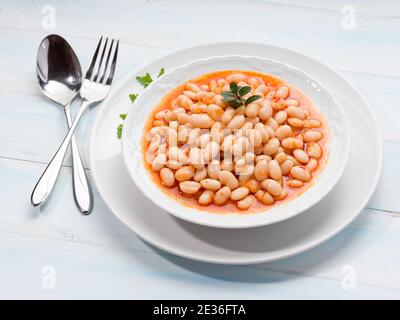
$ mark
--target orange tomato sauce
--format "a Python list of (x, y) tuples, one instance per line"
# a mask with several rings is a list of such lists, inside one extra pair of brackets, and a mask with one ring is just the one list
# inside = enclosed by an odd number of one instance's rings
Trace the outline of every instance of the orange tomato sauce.
[[(286, 203), (294, 199), (309, 189), (317, 180), (326, 164), (329, 154), (328, 146), (329, 142), (329, 132), (324, 117), (317, 109), (311, 98), (299, 89), (293, 86), (281, 79), (275, 76), (252, 71), (234, 70), (224, 70), (202, 75), (196, 78), (186, 81), (175, 88), (163, 97), (161, 101), (155, 106), (149, 115), (145, 125), (145, 129), (142, 138), (142, 154), (146, 168), (151, 178), (154, 182), (164, 193), (183, 205), (188, 207), (215, 214), (249, 214), (266, 211), (272, 207)], [(181, 192), (177, 184), (171, 188), (164, 186), (161, 180), (158, 172), (152, 171), (151, 164), (145, 160), (145, 156), (149, 143), (145, 138), (147, 132), (153, 127), (152, 122), (156, 113), (162, 110), (168, 109), (172, 109), (172, 103), (185, 89), (186, 83), (193, 83), (199, 85), (208, 84), (211, 80), (224, 79), (232, 73), (241, 73), (248, 76), (261, 78), (266, 85), (275, 86), (283, 84), (287, 85), (291, 91), (287, 99), (293, 98), (299, 101), (299, 106), (308, 110), (310, 114), (310, 118), (320, 120), (322, 124), (317, 130), (321, 132), (323, 136), (318, 142), (322, 150), (322, 155), (318, 162), (318, 168), (312, 172), (312, 178), (301, 187), (297, 188), (290, 188), (286, 183), (288, 177), (283, 175), (284, 189), (289, 192), (283, 200), (278, 200), (272, 205), (267, 205), (263, 204), (257, 200), (254, 200), (252, 206), (246, 210), (237, 209), (236, 202), (229, 200), (226, 204), (219, 206), (212, 203), (206, 206), (198, 205), (197, 198), (203, 190), (193, 195), (188, 195)], [(295, 130), (292, 128), (294, 134), (301, 133), (305, 129)], [(304, 143), (304, 151), (308, 143)]]

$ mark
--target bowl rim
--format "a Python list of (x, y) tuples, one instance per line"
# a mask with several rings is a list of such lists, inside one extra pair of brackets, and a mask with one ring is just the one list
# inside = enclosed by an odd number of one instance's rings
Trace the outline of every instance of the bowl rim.
[[(324, 91), (335, 104), (340, 112), (343, 126), (346, 138), (345, 152), (341, 158), (342, 160), (337, 172), (329, 186), (325, 188), (324, 192), (320, 193), (300, 209), (291, 211), (291, 213), (279, 216), (272, 220), (260, 220), (244, 221), (247, 219), (241, 219), (241, 224), (229, 222), (223, 219), (224, 215), (219, 215), (213, 212), (207, 212), (207, 210), (199, 210), (182, 204), (175, 200), (173, 201), (184, 209), (197, 212), (198, 211), (216, 217), (215, 221), (203, 221), (200, 215), (194, 217), (189, 215), (185, 215), (172, 209), (151, 195), (144, 191), (141, 184), (137, 181), (130, 161), (128, 149), (128, 130), (122, 130), (121, 145), (121, 151), (124, 159), (124, 163), (131, 179), (142, 193), (151, 201), (169, 214), (177, 218), (199, 225), (210, 227), (228, 229), (239, 229), (260, 227), (280, 222), (296, 216), (306, 211), (326, 196), (333, 188), (337, 183), (342, 175), (348, 161), (351, 147), (351, 139), (347, 116), (346, 115), (341, 104), (339, 104), (335, 96), (318, 81), (306, 72), (289, 64), (270, 58), (261, 57), (253, 55), (242, 55), (234, 54), (232, 55), (220, 55), (205, 59), (197, 59), (179, 66), (169, 71), (168, 74), (185, 69), (193, 65), (217, 59), (230, 59), (234, 58), (243, 59), (254, 59), (271, 62), (275, 64), (280, 65), (287, 69), (292, 70), (315, 83)], [(141, 95), (146, 91), (151, 90), (162, 78), (155, 79), (142, 91), (137, 100), (139, 100)], [(246, 215), (235, 215), (235, 216), (244, 218), (267, 213), (273, 208)], [(131, 111), (133, 106), (131, 105), (128, 110), (125, 126), (133, 116)], [(161, 191), (164, 197), (168, 199), (173, 199), (173, 198)], [(318, 184), (317, 180), (309, 187), (312, 187)], [(125, 80), (127, 81), (131, 78), (128, 74)], [(306, 193), (310, 189), (306, 189), (302, 194)], [(288, 202), (296, 201), (297, 197)], [(159, 187), (154, 184), (157, 189)], [(114, 94), (117, 94), (117, 89)]]

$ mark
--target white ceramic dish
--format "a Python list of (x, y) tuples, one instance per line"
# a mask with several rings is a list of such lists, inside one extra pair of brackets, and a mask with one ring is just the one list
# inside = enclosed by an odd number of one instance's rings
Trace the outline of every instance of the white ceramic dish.
[[(320, 244), (333, 236), (349, 224), (365, 206), (376, 187), (382, 164), (382, 143), (379, 129), (367, 103), (356, 89), (339, 74), (316, 60), (288, 49), (262, 44), (237, 42), (212, 44), (185, 49), (161, 58), (135, 71), (130, 71), (125, 78), (115, 84), (107, 100), (102, 104), (93, 126), (90, 142), (90, 165), (92, 177), (98, 191), (107, 205), (117, 218), (144, 240), (157, 247), (170, 253), (191, 259), (205, 262), (225, 264), (250, 264), (277, 260), (303, 252)], [(341, 104), (348, 120), (352, 142), (348, 163), (340, 180), (330, 193), (317, 204), (302, 214), (279, 223), (257, 228), (230, 230), (204, 227), (183, 221), (163, 212), (160, 208), (149, 201), (133, 183), (125, 167), (121, 152), (120, 142), (116, 137), (116, 126), (120, 123), (119, 114), (127, 111), (130, 105), (127, 94), (141, 91), (134, 77), (149, 72), (156, 75), (161, 67), (171, 70), (181, 65), (197, 60), (232, 54), (263, 57), (280, 60), (298, 67), (314, 78), (319, 79)]]
[[(170, 71), (149, 86), (139, 96), (133, 105), (129, 109), (122, 136), (122, 152), (127, 170), (138, 188), (154, 203), (164, 210), (181, 219), (194, 223), (207, 226), (225, 228), (243, 228), (263, 226), (288, 219), (306, 210), (319, 201), (332, 189), (342, 174), (347, 161), (350, 147), (350, 137), (346, 119), (343, 111), (332, 95), (315, 80), (300, 70), (274, 60), (256, 57), (234, 56), (225, 56), (196, 61)], [(307, 191), (290, 201), (282, 204), (277, 204), (267, 211), (244, 215), (235, 213), (222, 215), (188, 207), (178, 202), (163, 192), (152, 180), (145, 166), (145, 159), (141, 151), (141, 143), (144, 133), (146, 121), (151, 111), (161, 100), (171, 90), (186, 81), (204, 74), (221, 70), (248, 70), (271, 74), (277, 76), (300, 89), (311, 97), (319, 111), (324, 115), (329, 129), (330, 139), (328, 147), (329, 155), (327, 163), (321, 174)]]

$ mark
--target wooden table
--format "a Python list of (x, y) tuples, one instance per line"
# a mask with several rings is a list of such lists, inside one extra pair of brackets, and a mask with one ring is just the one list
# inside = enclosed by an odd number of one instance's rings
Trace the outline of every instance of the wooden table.
[[(269, 299), (348, 298), (400, 298), (400, 74), (400, 4), (397, 0), (387, 1), (360, 0), (344, 1), (290, 0), (228, 1), (11, 1), (0, 0), (0, 137), (0, 298), (233, 298)], [(41, 96), (35, 77), (35, 61), (38, 44), (44, 36), (56, 32), (67, 38), (76, 51), (85, 70), (100, 35), (116, 36), (121, 39), (118, 76), (167, 53), (192, 45), (219, 41), (244, 40), (274, 44), (303, 52), (335, 68), (360, 89), (369, 101), (378, 120), (384, 137), (384, 167), (378, 188), (368, 205), (354, 222), (338, 235), (324, 244), (303, 254), (277, 262), (251, 266), (219, 266), (194, 262), (161, 252), (144, 243), (115, 218), (95, 191), (95, 208), (92, 215), (83, 218), (78, 212), (72, 197), (70, 158), (66, 161), (53, 196), (41, 209), (31, 207), (29, 199), (32, 187), (66, 132), (63, 110)], [(87, 165), (88, 137), (97, 108), (86, 113), (77, 133), (79, 146)]]

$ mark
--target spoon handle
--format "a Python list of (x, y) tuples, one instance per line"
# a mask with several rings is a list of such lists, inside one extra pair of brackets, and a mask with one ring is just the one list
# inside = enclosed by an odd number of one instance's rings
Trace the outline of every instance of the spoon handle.
[(54, 186), (60, 171), (67, 150), (74, 131), (81, 117), (85, 110), (90, 104), (87, 100), (83, 100), (81, 105), (75, 118), (69, 130), (62, 143), (50, 162), (41, 176), (33, 190), (31, 197), (31, 201), (34, 206), (36, 206), (40, 204), (46, 200), (50, 194)]
[[(72, 164), (73, 186), (73, 192), (75, 201), (81, 213), (85, 215), (89, 214), (92, 208), (92, 196), (88, 181), (83, 165), (78, 148), (76, 143), (75, 136), (72, 136), (71, 140), (70, 145), (72, 156)], [(68, 126), (69, 129), (72, 124), (70, 108), (70, 103), (64, 106), (64, 110)]]

